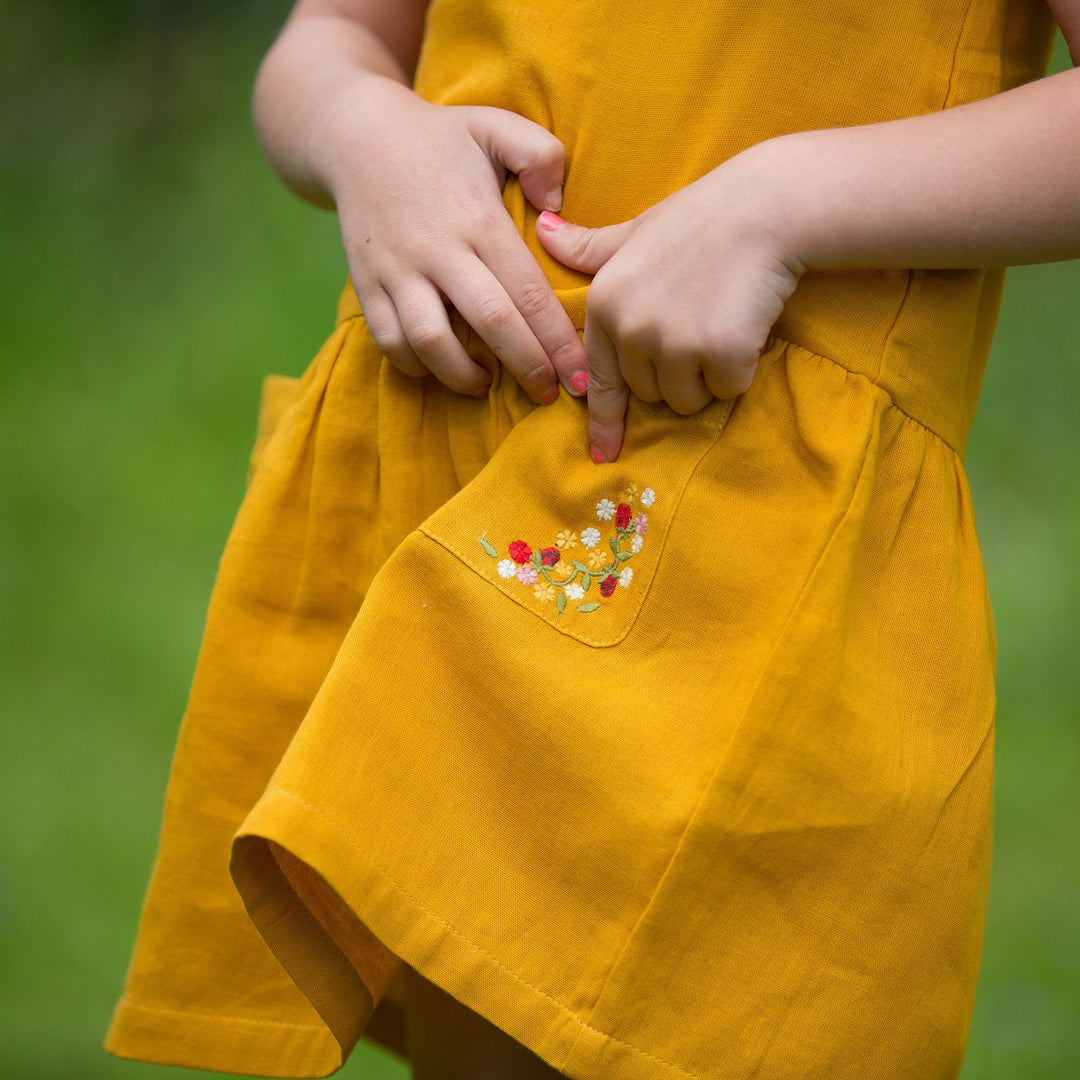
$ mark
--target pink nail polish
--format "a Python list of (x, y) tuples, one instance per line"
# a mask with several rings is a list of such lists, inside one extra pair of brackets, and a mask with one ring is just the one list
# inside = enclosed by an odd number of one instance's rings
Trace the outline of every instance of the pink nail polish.
[(538, 225), (547, 231), (555, 231), (566, 223), (559, 216), (551, 211), (546, 210), (538, 216)]
[(584, 372), (578, 372), (571, 379), (571, 384), (574, 391), (578, 394), (584, 394), (588, 391), (589, 381), (588, 374)]
[(542, 403), (549, 405), (553, 403), (557, 398), (559, 394), (559, 387), (556, 383), (549, 391), (542, 396)]
[(606, 463), (606, 457), (599, 449), (594, 446), (590, 446), (589, 452), (592, 460), (595, 464), (602, 464)]
[(472, 395), (476, 398), (480, 399), (485, 398), (488, 394), (490, 390), (490, 383)]

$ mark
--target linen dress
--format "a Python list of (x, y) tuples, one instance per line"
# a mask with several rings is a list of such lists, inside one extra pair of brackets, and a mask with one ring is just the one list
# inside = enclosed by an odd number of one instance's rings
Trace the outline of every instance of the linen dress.
[[(129, 978), (107, 1042), (121, 1056), (262, 1075), (327, 1075), (346, 1058), (404, 961), (578, 1080), (939, 1080), (959, 1073), (975, 990), (990, 853), (994, 641), (962, 457), (998, 303), (1001, 274), (979, 271), (808, 273), (777, 323), (749, 392), (688, 417), (632, 400), (619, 461), (597, 468), (586, 457), (586, 405), (567, 396), (536, 409), (467, 327), (457, 332), (494, 378), (486, 401), (453, 395), (434, 380), (402, 377), (378, 355), (351, 289), (342, 296), (338, 326), (300, 383), (271, 381), (251, 485), (223, 558), (167, 796), (162, 839)], [(1049, 47), (1050, 15), (1032, 0), (716, 2), (433, 0), (415, 86), (435, 103), (500, 105), (545, 125), (566, 147), (565, 217), (593, 227), (630, 218), (757, 141), (794, 130), (868, 123), (933, 111), (990, 95), (1041, 74)], [(579, 329), (584, 325), (587, 279), (549, 260), (533, 238), (534, 213), (511, 180), (505, 204)]]

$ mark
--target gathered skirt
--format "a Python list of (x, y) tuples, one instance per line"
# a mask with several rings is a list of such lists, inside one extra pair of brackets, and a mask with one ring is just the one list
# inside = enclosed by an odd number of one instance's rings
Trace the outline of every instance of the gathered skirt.
[(566, 396), (537, 409), (464, 328), (461, 340), (494, 374), (489, 397), (477, 401), (398, 373), (380, 357), (349, 294), (337, 329), (301, 381), (271, 381), (248, 494), (224, 554), (168, 792), (162, 840), (133, 962), (107, 1045), (121, 1055), (263, 1076), (323, 1076), (342, 1064), (405, 962), (577, 1080), (943, 1080), (958, 1075), (973, 1004), (988, 875), (993, 728), (993, 633), (957, 431), (941, 430), (939, 402), (898, 404), (854, 363), (772, 338), (748, 393), (688, 417), (632, 401), (619, 461), (597, 468), (586, 455), (586, 404)]

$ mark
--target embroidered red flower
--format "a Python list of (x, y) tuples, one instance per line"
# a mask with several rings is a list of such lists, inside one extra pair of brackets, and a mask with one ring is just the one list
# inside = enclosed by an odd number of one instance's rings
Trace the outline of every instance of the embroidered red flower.
[(540, 554), (541, 560), (544, 566), (552, 567), (559, 563), (561, 556), (559, 549), (555, 547), (550, 547), (541, 549)]
[(528, 562), (532, 554), (532, 549), (527, 543), (521, 540), (515, 540), (509, 544), (509, 553), (511, 558), (518, 564), (524, 564)]
[(632, 519), (632, 511), (630, 506), (625, 503), (620, 503), (617, 508), (616, 513), (616, 524), (617, 528), (622, 529), (628, 528)]
[(613, 575), (609, 575), (600, 582), (600, 590), (603, 597), (609, 597), (613, 594), (618, 583), (619, 578)]

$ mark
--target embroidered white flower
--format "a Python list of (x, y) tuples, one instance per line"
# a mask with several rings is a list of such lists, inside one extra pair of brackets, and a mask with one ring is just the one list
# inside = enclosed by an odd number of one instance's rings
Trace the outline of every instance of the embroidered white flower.
[[(601, 536), (600, 532), (595, 528), (589, 527), (582, 531), (580, 539), (582, 544), (585, 548), (590, 549), (596, 546), (600, 542)], [(615, 511), (612, 506), (612, 513)], [(611, 506), (610, 501), (607, 505)]]
[(611, 520), (614, 516), (616, 511), (616, 506), (610, 499), (602, 499), (597, 504), (596, 510), (597, 516), (600, 520), (605, 521)]
[(512, 559), (503, 559), (498, 563), (497, 570), (501, 578), (514, 578), (517, 572), (518, 566)]
[(625, 567), (620, 573), (619, 578), (619, 584), (623, 587), (628, 587), (632, 581), (633, 575), (633, 569), (629, 567)]
[(636, 535), (632, 538), (631, 545), (631, 551), (635, 554), (639, 553), (643, 546), (643, 537), (640, 535)]
[(585, 596), (585, 592), (582, 586), (575, 582), (565, 586), (565, 593), (568, 599), (574, 601), (582, 600)]
[(647, 507), (651, 507), (655, 500), (655, 491), (650, 487), (648, 487), (641, 493), (640, 500), (643, 505)]

